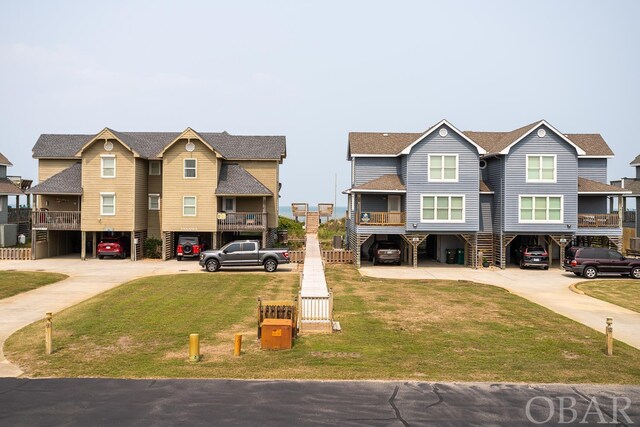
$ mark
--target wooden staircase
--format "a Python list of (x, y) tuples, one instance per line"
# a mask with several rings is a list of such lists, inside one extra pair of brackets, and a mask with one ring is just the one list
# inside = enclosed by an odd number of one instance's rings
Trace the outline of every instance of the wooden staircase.
[[(479, 232), (477, 235), (477, 251), (481, 251), (483, 253), (483, 257), (487, 259), (490, 265), (494, 265), (494, 250), (493, 233), (485, 233)], [(482, 263), (483, 259), (478, 262)]]
[(314, 234), (318, 232), (319, 222), (320, 217), (319, 216), (319, 212), (308, 212), (306, 218), (306, 233), (309, 234)]

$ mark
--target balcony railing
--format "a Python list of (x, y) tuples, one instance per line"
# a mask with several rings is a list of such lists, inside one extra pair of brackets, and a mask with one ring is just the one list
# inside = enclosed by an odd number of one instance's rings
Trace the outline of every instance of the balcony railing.
[(358, 213), (357, 222), (358, 224), (364, 226), (401, 226), (405, 224), (406, 217), (405, 212), (363, 212)]
[(79, 211), (35, 211), (31, 213), (32, 217), (32, 228), (44, 230), (80, 230), (81, 222), (81, 216)]
[(610, 214), (578, 214), (578, 228), (620, 228), (620, 216), (616, 213), (612, 213)]
[(265, 230), (267, 227), (267, 213), (252, 213), (242, 212), (228, 213), (218, 212), (217, 227), (219, 231), (232, 231), (255, 230)]

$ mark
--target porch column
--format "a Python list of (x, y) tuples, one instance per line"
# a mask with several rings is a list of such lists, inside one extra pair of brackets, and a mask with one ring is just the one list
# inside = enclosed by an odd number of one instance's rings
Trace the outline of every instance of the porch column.
[(358, 193), (357, 196), (357, 214), (355, 220), (356, 218), (356, 224), (359, 224), (360, 220), (361, 212), (361, 193)]
[(264, 249), (267, 245), (267, 232), (266, 230), (262, 232), (262, 246)]
[(86, 260), (86, 233), (87, 232), (83, 231), (81, 233), (81, 260)]
[(92, 257), (95, 258), (97, 257), (97, 232), (93, 231), (95, 232), (92, 232)]
[(620, 195), (618, 197), (618, 209), (619, 221), (619, 225), (622, 229), (623, 226), (625, 206), (624, 200), (624, 196)]
[(356, 233), (356, 243), (355, 248), (353, 248), (356, 266), (359, 269), (361, 266), (361, 247), (362, 243), (361, 242), (360, 235)]
[(608, 197), (609, 201), (609, 213), (613, 213), (614, 211), (614, 198), (611, 196)]

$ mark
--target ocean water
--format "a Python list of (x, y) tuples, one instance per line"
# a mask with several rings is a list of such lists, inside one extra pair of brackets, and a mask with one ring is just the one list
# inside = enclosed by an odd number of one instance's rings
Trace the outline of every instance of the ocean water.
[[(279, 214), (286, 217), (293, 218), (291, 207), (291, 205), (279, 205)], [(346, 216), (347, 207), (338, 206), (334, 208), (334, 213), (333, 218), (340, 218)], [(310, 205), (309, 210), (317, 210), (317, 207), (311, 207)]]

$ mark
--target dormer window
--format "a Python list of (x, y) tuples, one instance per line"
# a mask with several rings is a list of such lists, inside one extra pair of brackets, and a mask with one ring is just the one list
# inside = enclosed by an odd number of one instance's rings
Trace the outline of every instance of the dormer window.
[(458, 154), (430, 154), (428, 157), (428, 182), (458, 182)]
[(114, 155), (101, 155), (101, 178), (116, 178), (116, 159)]

